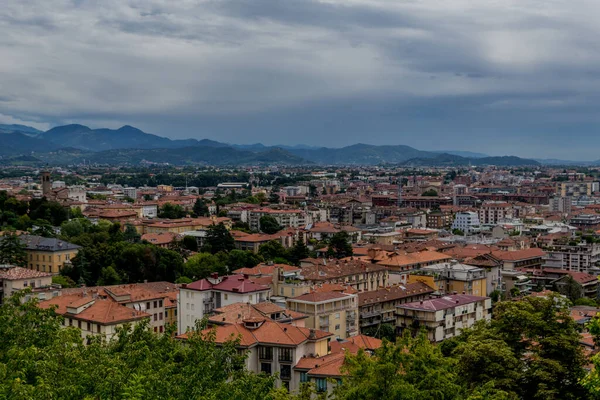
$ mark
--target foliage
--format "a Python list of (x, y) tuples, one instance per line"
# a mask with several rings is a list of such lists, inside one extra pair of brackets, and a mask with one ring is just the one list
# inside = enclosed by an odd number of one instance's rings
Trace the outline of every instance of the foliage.
[(272, 240), (263, 244), (259, 247), (258, 254), (266, 260), (270, 260), (273, 261), (277, 258), (286, 258), (287, 254), (287, 250), (283, 246), (280, 241)]
[(0, 264), (8, 264), (23, 267), (27, 267), (27, 260), (26, 256), (25, 245), (15, 233), (11, 232), (6, 232), (0, 239)]
[(219, 346), (214, 342), (214, 335), (193, 335), (184, 343), (167, 335), (158, 335), (149, 331), (147, 322), (125, 327), (110, 341), (95, 337), (85, 346), (78, 328), (72, 327), (61, 327), (61, 319), (54, 311), (37, 307), (34, 300), (20, 305), (21, 293), (0, 306), (0, 334), (3, 339), (0, 343), (0, 398), (33, 399), (187, 399), (269, 399), (274, 391), (274, 377), (253, 374), (244, 369), (245, 355), (237, 352), (235, 340)]
[(228, 264), (232, 271), (241, 268), (250, 268), (254, 267), (263, 261), (263, 259), (261, 256), (250, 251), (238, 250), (233, 250), (228, 253)]
[(52, 277), (52, 283), (61, 285), (62, 288), (71, 288), (76, 286), (76, 282), (71, 279), (71, 278), (61, 275), (56, 275)]
[(159, 209), (158, 216), (160, 218), (173, 219), (177, 219), (185, 217), (186, 213), (184, 209), (179, 205), (174, 205), (170, 203), (166, 203)]
[(281, 230), (282, 228), (274, 217), (270, 215), (265, 215), (260, 218), (259, 222), (260, 230), (265, 233), (268, 234), (274, 234)]
[(195, 203), (193, 207), (193, 214), (197, 217), (205, 217), (209, 215), (209, 209), (208, 207), (202, 199), (198, 198)]
[(209, 252), (213, 254), (223, 251), (227, 252), (234, 249), (235, 245), (234, 239), (229, 232), (223, 223), (220, 223), (216, 225), (212, 225), (207, 228), (207, 234), (205, 240), (205, 244), (203, 250)]
[(310, 257), (310, 251), (303, 240), (301, 238), (295, 242), (293, 247), (288, 250), (288, 258), (290, 262), (294, 265), (298, 265), (301, 260)]
[(349, 257), (353, 255), (353, 251), (352, 246), (350, 241), (350, 237), (347, 232), (341, 231), (333, 235), (329, 241), (328, 255), (336, 258), (340, 258)]
[(204, 252), (198, 253), (190, 257), (184, 265), (184, 271), (183, 275), (193, 280), (205, 278), (216, 272), (220, 275), (224, 275), (228, 273), (227, 264), (227, 254), (223, 253), (212, 254)]
[(196, 238), (192, 236), (184, 236), (181, 243), (183, 248), (190, 251), (197, 252), (198, 250), (198, 243)]
[(383, 323), (385, 324), (380, 324), (375, 326), (371, 326), (363, 329), (361, 329), (361, 333), (368, 336), (375, 337), (379, 339), (386, 339), (391, 342), (395, 342), (397, 336), (396, 333), (396, 329), (395, 325), (391, 324), (387, 324)]

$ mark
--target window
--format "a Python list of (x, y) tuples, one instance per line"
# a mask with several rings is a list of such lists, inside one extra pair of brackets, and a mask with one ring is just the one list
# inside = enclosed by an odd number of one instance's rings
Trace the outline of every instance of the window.
[(271, 363), (261, 363), (261, 372), (270, 375), (272, 374), (272, 367)]
[(153, 304), (154, 308), (158, 308), (157, 301), (154, 301)]
[(249, 301), (252, 302), (253, 300), (253, 295), (249, 295)]
[(148, 302), (146, 304), (146, 309), (150, 309), (151, 308), (151, 304), (152, 303)]
[(335, 330), (339, 330), (340, 329), (340, 325), (338, 324), (336, 325), (335, 326)]
[(177, 309), (174, 309), (174, 315), (176, 318), (177, 314)]
[(163, 333), (164, 327), (162, 326), (159, 327), (159, 332), (162, 333)]
[(324, 378), (317, 378), (316, 381), (316, 388), (317, 392), (322, 393), (327, 391), (327, 380)]
[(189, 303), (186, 303), (186, 309), (189, 310), (190, 309), (189, 305), (190, 307)]
[(78, 328), (81, 329), (81, 324), (82, 326), (80, 319), (78, 322)]
[(159, 314), (159, 320), (163, 320), (163, 314), (161, 311)]
[(156, 312), (153, 316), (154, 321), (157, 321), (158, 314), (157, 316)]
[(163, 307), (163, 300), (159, 300), (159, 307)]
[(91, 330), (91, 326), (90, 322), (87, 322), (87, 331), (90, 331)]
[(292, 298), (293, 297), (295, 296), (295, 288), (292, 288), (291, 291)]
[(73, 326), (73, 320), (71, 319), (69, 319), (69, 326)]
[(191, 303), (191, 310), (194, 310), (195, 308), (195, 304), (193, 303)]
[(154, 327), (153, 329), (156, 334), (158, 330), (157, 327)]
[(335, 319), (340, 319), (340, 313), (336, 313), (335, 315)]
[(228, 300), (228, 294), (224, 294), (224, 300)]
[(291, 365), (287, 364), (285, 364), (280, 366), (280, 378), (286, 380), (292, 379), (291, 378)]
[(28, 285), (27, 281), (24, 281), (23, 284), (24, 287), (27, 287)]
[(300, 382), (303, 383), (309, 382), (309, 381), (308, 377), (307, 372), (301, 372), (300, 375)]
[(272, 360), (273, 358), (273, 348), (271, 347), (263, 346), (259, 346), (259, 359), (264, 360)]
[(279, 348), (279, 361), (282, 362), (292, 362), (293, 358), (293, 349), (289, 348)]
[(97, 333), (101, 333), (101, 326), (99, 323), (97, 326)]

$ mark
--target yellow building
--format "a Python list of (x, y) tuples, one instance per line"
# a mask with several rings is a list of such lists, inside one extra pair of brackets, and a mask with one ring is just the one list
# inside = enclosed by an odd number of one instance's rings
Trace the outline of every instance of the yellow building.
[(27, 261), (27, 268), (42, 272), (48, 272), (54, 274), (58, 274), (66, 264), (70, 264), (72, 259), (76, 256), (80, 247), (71, 243), (54, 238), (48, 238), (32, 235), (22, 235), (18, 237), (25, 246)]
[(231, 219), (223, 217), (218, 218), (216, 217), (209, 217), (205, 218), (185, 218), (173, 220), (162, 220), (158, 221), (152, 220), (144, 221), (141, 226), (142, 228), (142, 234), (151, 233), (162, 233), (166, 232), (179, 233), (190, 231), (204, 230), (208, 228), (209, 226), (223, 223), (227, 229), (231, 229), (232, 225)]
[(332, 292), (314, 292), (306, 294), (293, 298), (287, 298), (286, 303), (288, 309), (308, 315), (305, 324), (306, 327), (320, 330), (332, 333), (336, 338), (345, 339), (358, 334), (358, 296), (354, 294), (330, 291)]
[(487, 274), (485, 269), (473, 266), (458, 263), (455, 259), (447, 263), (436, 264), (424, 267), (414, 273), (409, 280), (413, 282), (420, 280), (429, 285), (434, 281), (434, 286), (440, 293), (447, 294), (466, 294), (476, 296), (487, 296)]

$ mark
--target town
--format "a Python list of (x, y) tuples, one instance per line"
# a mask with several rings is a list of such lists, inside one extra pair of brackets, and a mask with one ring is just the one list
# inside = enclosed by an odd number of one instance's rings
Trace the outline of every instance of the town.
[[(0, 321), (3, 337), (43, 348), (36, 335), (67, 335), (82, 354), (95, 346), (105, 352), (135, 351), (144, 340), (178, 354), (192, 348), (196, 356), (220, 359), (212, 368), (207, 359), (186, 362), (201, 362), (208, 380), (223, 381), (215, 398), (253, 398), (235, 394), (245, 380), (264, 391), (255, 393), (256, 398), (385, 398), (414, 390), (416, 398), (430, 398), (435, 390), (444, 398), (565, 399), (592, 398), (590, 393), (598, 390), (597, 354), (600, 337), (600, 168), (534, 166), (518, 167), (268, 166), (225, 168), (152, 165), (137, 168), (76, 165), (65, 167), (4, 167), (0, 184), (0, 295), (3, 304)], [(119, 390), (139, 390), (128, 398), (196, 398), (198, 392), (157, 392), (151, 381), (123, 379)], [(14, 364), (22, 386), (32, 385), (31, 390), (41, 390), (25, 366)], [(166, 370), (137, 361), (160, 374), (181, 374), (175, 361), (158, 361)], [(23, 333), (48, 318), (54, 318), (56, 331)], [(226, 368), (242, 369), (247, 375), (232, 382)], [(397, 366), (389, 376), (375, 372), (388, 361)], [(444, 371), (444, 376), (429, 383), (424, 376)], [(52, 348), (61, 357), (77, 357)], [(26, 360), (37, 356), (22, 354), (15, 359)], [(17, 393), (14, 387), (2, 393)]]

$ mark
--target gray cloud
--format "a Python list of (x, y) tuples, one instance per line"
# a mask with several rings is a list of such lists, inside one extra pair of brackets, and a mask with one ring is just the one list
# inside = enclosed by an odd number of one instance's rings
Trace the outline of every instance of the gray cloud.
[[(298, 143), (345, 145), (353, 142), (402, 143), (427, 148), (462, 148), (496, 154), (510, 153), (533, 156), (595, 157), (590, 144), (553, 147), (566, 132), (600, 142), (596, 135), (600, 61), (596, 16), (600, 10), (600, 3), (594, 0), (509, 0), (498, 2), (459, 0), (444, 2), (433, 0), (314, 0), (103, 0), (4, 0), (0, 16), (0, 121), (30, 121), (37, 124), (87, 123), (97, 127), (132, 124), (151, 132), (176, 137), (207, 137), (235, 142)], [(499, 143), (498, 134), (507, 139)]]

